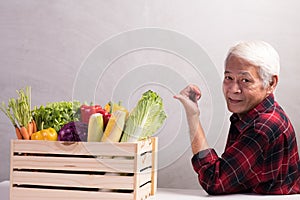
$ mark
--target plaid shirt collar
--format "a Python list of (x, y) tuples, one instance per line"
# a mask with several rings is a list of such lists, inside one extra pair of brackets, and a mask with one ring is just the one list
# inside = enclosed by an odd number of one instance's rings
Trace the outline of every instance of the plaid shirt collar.
[(261, 113), (266, 112), (266, 110), (267, 110), (274, 105), (275, 99), (274, 101), (274, 96), (275, 95), (271, 94), (267, 97), (260, 103), (255, 107), (249, 111), (244, 115), (243, 115), (241, 119), (240, 119), (236, 113), (232, 114), (230, 118), (231, 123), (234, 124), (239, 131), (240, 132), (242, 132), (248, 125), (250, 123)]

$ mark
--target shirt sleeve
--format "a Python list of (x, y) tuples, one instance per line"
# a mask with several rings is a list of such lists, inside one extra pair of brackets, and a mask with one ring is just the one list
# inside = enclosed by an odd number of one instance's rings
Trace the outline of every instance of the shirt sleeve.
[(198, 175), (199, 183), (208, 194), (221, 194), (242, 192), (246, 192), (257, 185), (262, 181), (261, 177), (263, 161), (263, 149), (267, 142), (267, 141), (264, 135), (255, 133), (253, 131), (248, 133), (244, 133), (232, 146), (228, 147), (221, 157), (218, 156), (214, 149), (207, 149), (198, 153), (193, 156), (192, 161), (193, 167)]

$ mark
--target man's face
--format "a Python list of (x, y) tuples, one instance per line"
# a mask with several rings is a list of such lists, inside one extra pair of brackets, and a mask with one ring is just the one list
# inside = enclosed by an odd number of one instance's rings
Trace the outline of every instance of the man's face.
[(243, 59), (237, 57), (232, 54), (227, 60), (225, 68), (223, 86), (223, 91), (227, 104), (228, 110), (231, 112), (236, 113), (240, 116), (246, 113), (251, 109), (261, 102), (264, 98), (268, 96), (268, 89), (263, 87), (263, 82), (259, 75), (259, 68), (251, 64)]

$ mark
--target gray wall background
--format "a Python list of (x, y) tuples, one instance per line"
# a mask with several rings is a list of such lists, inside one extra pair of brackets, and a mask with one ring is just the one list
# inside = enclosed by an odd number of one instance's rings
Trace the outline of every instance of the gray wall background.
[[(260, 39), (271, 43), (279, 52), (281, 59), (281, 75), (275, 97), (289, 115), (297, 133), (298, 145), (300, 140), (299, 134), (300, 130), (299, 120), (300, 116), (299, 70), (300, 55), (300, 17), (299, 13), (300, 3), (296, 0), (226, 0), (213, 0), (209, 1), (199, 0), (184, 1), (180, 0), (112, 0), (108, 1), (100, 0), (81, 1), (77, 0), (0, 0), (0, 101), (7, 102), (9, 98), (17, 96), (15, 90), (30, 85), (32, 89), (32, 105), (40, 105), (56, 101), (69, 101), (73, 99), (76, 83), (79, 77), (88, 80), (96, 75), (90, 76), (83, 74), (85, 62), (96, 48), (100, 44), (128, 31), (148, 27), (154, 27), (182, 35), (200, 46), (199, 56), (207, 56), (211, 63), (203, 62), (203, 66), (196, 66), (197, 71), (181, 57), (163, 50), (143, 48), (126, 54), (112, 62), (102, 76), (98, 77), (94, 92), (94, 100), (103, 106), (109, 99), (122, 100), (130, 110), (144, 90), (151, 89), (158, 91), (164, 99), (168, 116), (165, 126), (155, 135), (159, 137), (159, 155), (158, 187), (187, 188), (199, 188), (196, 175), (193, 171), (190, 163), (191, 153), (185, 117), (181, 105), (171, 97), (189, 82), (197, 83), (203, 91), (203, 98), (200, 104), (202, 114), (201, 119), (208, 136), (210, 145), (216, 148), (217, 152), (221, 154), (225, 144), (230, 113), (225, 112), (225, 103), (222, 98), (221, 83), (224, 58), (229, 47), (238, 40)], [(9, 160), (10, 140), (15, 138), (14, 129), (4, 114), (0, 112), (0, 181), (9, 179)], [(212, 75), (206, 76), (201, 69), (213, 63)], [(104, 68), (95, 62), (95, 70)], [(186, 52), (189, 47), (183, 47)], [(210, 83), (216, 83), (213, 87)]]

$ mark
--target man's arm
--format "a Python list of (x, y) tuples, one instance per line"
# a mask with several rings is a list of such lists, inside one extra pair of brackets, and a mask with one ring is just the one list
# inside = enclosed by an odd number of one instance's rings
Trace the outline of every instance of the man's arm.
[(194, 85), (189, 85), (181, 91), (180, 94), (174, 96), (174, 98), (179, 100), (183, 105), (185, 109), (188, 123), (189, 127), (192, 152), (193, 152), (193, 154), (199, 153), (198, 152), (209, 148), (205, 134), (200, 121), (199, 119), (200, 113), (197, 102), (200, 99), (201, 95), (199, 88)]

